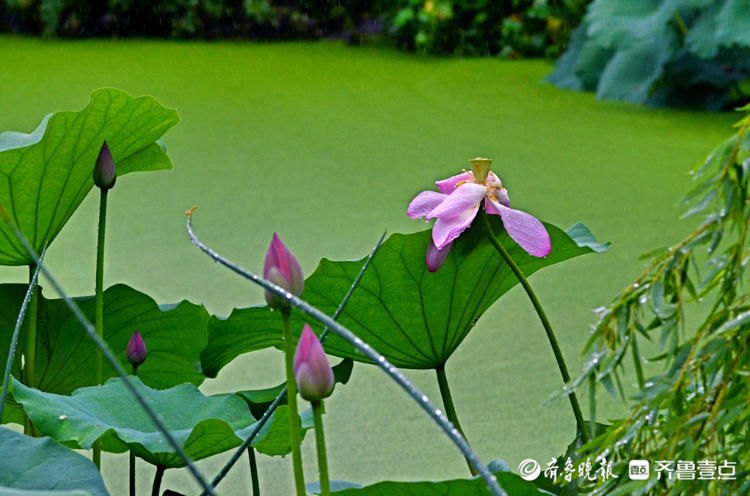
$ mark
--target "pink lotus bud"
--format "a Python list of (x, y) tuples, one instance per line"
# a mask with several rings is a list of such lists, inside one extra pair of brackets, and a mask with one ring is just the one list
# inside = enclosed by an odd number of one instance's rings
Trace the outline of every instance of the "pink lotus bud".
[[(263, 273), (264, 278), (283, 288), (293, 294), (297, 296), (301, 295), (304, 287), (304, 281), (301, 269), (297, 260), (275, 233), (274, 234), (266, 255)], [(276, 309), (285, 309), (289, 307), (288, 303), (284, 300), (267, 291), (265, 291), (265, 298), (269, 306)]]
[(103, 190), (108, 190), (114, 186), (116, 179), (116, 169), (114, 161), (106, 141), (104, 141), (100, 150), (93, 172), (93, 179), (96, 186)]
[(294, 359), (294, 375), (300, 395), (305, 399), (311, 402), (319, 401), (327, 397), (332, 393), (334, 386), (334, 374), (319, 340), (309, 326), (306, 323), (297, 346)]
[(126, 350), (127, 358), (135, 370), (139, 366), (147, 359), (147, 351), (146, 346), (138, 330), (136, 330), (129, 341)]

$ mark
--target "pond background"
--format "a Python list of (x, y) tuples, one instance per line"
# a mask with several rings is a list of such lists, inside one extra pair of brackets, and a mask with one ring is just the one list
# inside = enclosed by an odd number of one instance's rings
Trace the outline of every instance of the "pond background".
[[(531, 278), (557, 332), (570, 367), (577, 372), (593, 312), (642, 270), (638, 254), (674, 241), (687, 232), (695, 221), (679, 222), (678, 202), (691, 183), (687, 172), (729, 134), (736, 115), (646, 108), (596, 101), (593, 95), (561, 91), (540, 81), (552, 70), (550, 62), (427, 58), (371, 47), (357, 48), (331, 42), (263, 44), (233, 42), (53, 41), (0, 36), (0, 130), (32, 131), (46, 113), (62, 109), (79, 110), (96, 87), (115, 86), (135, 95), (151, 94), (167, 107), (176, 107), (183, 121), (164, 137), (175, 170), (122, 177), (110, 196), (105, 286), (123, 281), (165, 303), (188, 299), (220, 314), (263, 301), (262, 292), (202, 256), (186, 239), (184, 211), (196, 204), (195, 229), (208, 244), (251, 270), (259, 271), (272, 233), (278, 232), (310, 275), (321, 256), (337, 260), (360, 258), (370, 250), (382, 232), (413, 232), (427, 227), (406, 217), (406, 207), (415, 194), (462, 168), (476, 155), (491, 156), (515, 206), (564, 228), (582, 220), (598, 238), (614, 243), (608, 254), (584, 257), (542, 271)], [(489, 310), (447, 366), (457, 409), (469, 439), (484, 460), (503, 458), (515, 468), (520, 460), (531, 456), (544, 463), (563, 452), (575, 432), (567, 400), (546, 401), (560, 386), (558, 372), (543, 332), (524, 294), (517, 287)], [(351, 381), (327, 401), (326, 425), (332, 478), (364, 483), (385, 479), (440, 479), (467, 476), (465, 465), (449, 442), (402, 393), (373, 367), (357, 364)], [(93, 294), (97, 200), (90, 195), (48, 252), (48, 265), (73, 295)], [(271, 386), (283, 381), (282, 354), (272, 349), (238, 359), (201, 387), (207, 393)], [(290, 459), (259, 457), (264, 495), (286, 495), (291, 489)], [(104, 456), (103, 474), (112, 494), (126, 494), (127, 455)], [(249, 473), (244, 459), (219, 487), (221, 494), (249, 494)], [(188, 492), (195, 487), (186, 471), (167, 471), (163, 487)], [(406, 374), (433, 399), (439, 398), (432, 372), (410, 371)], [(225, 453), (197, 464), (211, 478), (228, 457)], [(308, 482), (316, 479), (312, 439), (304, 444)], [(152, 468), (139, 463), (139, 494), (151, 486)], [(2, 282), (26, 280), (25, 268), (3, 268)], [(616, 415), (619, 405), (613, 401), (600, 415)]]

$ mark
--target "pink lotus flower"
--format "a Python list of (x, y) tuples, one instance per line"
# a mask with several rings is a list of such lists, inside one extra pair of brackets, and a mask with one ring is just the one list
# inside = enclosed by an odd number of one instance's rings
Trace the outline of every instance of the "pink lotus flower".
[(438, 270), (447, 256), (453, 241), (470, 226), (477, 214), (483, 199), (487, 214), (499, 215), (509, 236), (529, 254), (538, 257), (543, 257), (549, 254), (551, 247), (550, 237), (542, 223), (531, 215), (523, 211), (511, 209), (508, 195), (499, 178), (490, 169), (491, 159), (478, 158), (470, 161), (472, 165), (472, 172), (465, 172), (435, 183), (440, 192), (425, 191), (416, 196), (408, 207), (407, 214), (410, 218), (437, 219), (432, 230), (432, 244), (427, 248), (426, 263), (431, 272)]
[[(304, 280), (300, 266), (297, 260), (280, 239), (275, 232), (265, 258), (263, 277), (293, 294), (299, 296), (302, 294), (304, 286)], [(267, 291), (265, 291), (265, 298), (269, 306), (276, 309), (285, 309), (290, 306), (287, 302)]]
[(306, 323), (297, 346), (294, 358), (294, 373), (299, 393), (305, 399), (311, 402), (315, 402), (327, 397), (332, 393), (334, 386), (334, 374), (322, 346), (314, 333)]
[(138, 330), (136, 330), (128, 342), (126, 349), (126, 357), (133, 367), (134, 371), (147, 359), (147, 348)]

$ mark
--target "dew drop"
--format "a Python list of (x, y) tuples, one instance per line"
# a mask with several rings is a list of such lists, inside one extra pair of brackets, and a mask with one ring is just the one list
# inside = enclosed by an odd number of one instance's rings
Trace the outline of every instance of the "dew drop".
[(59, 416), (59, 420), (63, 421), (68, 419), (66, 418), (68, 418), (66, 414), (65, 416), (64, 414)]
[(634, 282), (636, 283), (633, 283), (633, 288), (637, 288), (636, 289), (640, 287), (640, 284), (638, 282)]

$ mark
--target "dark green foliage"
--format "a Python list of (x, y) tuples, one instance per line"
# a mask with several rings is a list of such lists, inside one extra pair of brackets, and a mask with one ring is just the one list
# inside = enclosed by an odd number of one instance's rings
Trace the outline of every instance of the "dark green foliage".
[(358, 42), (368, 36), (383, 32), (391, 36), (400, 47), (430, 54), (497, 55), (512, 58), (524, 56), (557, 57), (567, 44), (571, 31), (580, 21), (589, 0), (345, 0), (334, 2), (323, 1), (243, 0), (110, 0), (102, 2), (87, 2), (83, 0), (0, 0), (0, 30), (70, 37), (89, 36), (138, 36), (184, 38), (205, 38), (238, 37), (257, 39), (316, 39), (332, 37)]
[(641, 2), (620, 2), (613, 0), (595, 0), (589, 7), (583, 23), (573, 34), (567, 52), (560, 58), (549, 81), (560, 87), (581, 91), (595, 91), (600, 99), (622, 100), (649, 105), (695, 106), (717, 110), (747, 98), (739, 86), (750, 77), (750, 8), (745, 0), (717, 0), (713, 2), (702, 0), (653, 0)]
[(540, 1), (522, 0), (401, 0), (398, 7), (387, 17), (391, 32), (401, 46), (421, 52), (439, 54), (478, 55), (500, 55), (506, 57), (537, 56), (556, 57), (567, 44), (571, 31), (580, 21), (588, 1), (584, 0), (544, 0)]
[(111, 0), (100, 2), (90, 2), (82, 0), (0, 0), (0, 29), (9, 29), (13, 31), (70, 37), (89, 36), (139, 36), (185, 38), (247, 37), (264, 39), (317, 38), (340, 35), (348, 37), (357, 34), (360, 27), (371, 30), (371, 13), (380, 11), (382, 4), (366, 0), (290, 2), (272, 0), (165, 0), (153, 2), (145, 0)]

